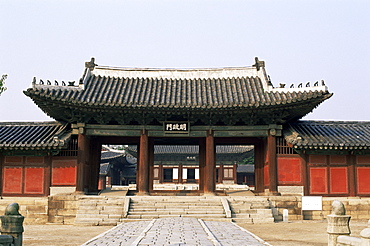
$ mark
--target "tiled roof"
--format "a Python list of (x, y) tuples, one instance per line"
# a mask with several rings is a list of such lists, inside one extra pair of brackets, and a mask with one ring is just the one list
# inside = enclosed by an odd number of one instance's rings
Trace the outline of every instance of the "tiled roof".
[(3, 150), (49, 150), (62, 149), (66, 145), (69, 140), (71, 136), (71, 131), (67, 124), (63, 124), (58, 122), (0, 122), (0, 151)]
[(124, 156), (125, 154), (126, 153), (118, 152), (108, 151), (104, 151), (102, 152), (101, 153), (101, 160), (107, 161), (111, 159), (113, 159)]
[(100, 169), (99, 174), (102, 175), (107, 175), (109, 171), (110, 167), (110, 163), (108, 162), (106, 163), (101, 163), (100, 165)]
[(254, 173), (255, 169), (255, 166), (253, 165), (238, 165), (237, 168), (237, 172), (240, 173)]
[(353, 149), (357, 150), (364, 149), (370, 149), (370, 122), (356, 122), (334, 121), (296, 121), (298, 122), (288, 124), (284, 131), (285, 140), (296, 148), (301, 149)]
[[(157, 154), (198, 154), (199, 152), (199, 146), (197, 145), (155, 145), (154, 148), (154, 153)], [(240, 154), (245, 153), (253, 149), (253, 146), (243, 145), (217, 145), (216, 148), (216, 153), (219, 154)], [(137, 150), (137, 146), (135, 145), (131, 145), (128, 147), (130, 151), (136, 152)]]
[(280, 108), (285, 105), (311, 105), (306, 109), (293, 113), (298, 115), (284, 117), (289, 118), (302, 117), (323, 101), (331, 96), (325, 85), (317, 82), (311, 86), (307, 85), (299, 88), (274, 88), (266, 75), (264, 68), (249, 67), (206, 69), (152, 69), (120, 68), (97, 66), (92, 70), (87, 69), (79, 84), (74, 86), (63, 86), (61, 82), (54, 84), (34, 81), (32, 87), (25, 91), (26, 95), (32, 98), (39, 107), (51, 116), (57, 119), (64, 116), (63, 121), (69, 118), (62, 114), (63, 110), (55, 111), (55, 105), (64, 105), (64, 107), (78, 107), (90, 112), (94, 108), (101, 112), (105, 110), (126, 110), (130, 111), (153, 110), (157, 113), (179, 111), (208, 112), (237, 111), (249, 109), (265, 109), (270, 110)]

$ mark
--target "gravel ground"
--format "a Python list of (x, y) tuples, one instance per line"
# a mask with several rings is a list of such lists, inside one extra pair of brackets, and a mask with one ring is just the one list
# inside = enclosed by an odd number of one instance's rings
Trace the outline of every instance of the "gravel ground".
[[(327, 235), (326, 231), (327, 225), (327, 221), (294, 221), (296, 222), (285, 223), (281, 222), (268, 224), (238, 224), (242, 227), (253, 233), (267, 242), (275, 246), (306, 246), (310, 245), (317, 246), (322, 246), (327, 245)], [(84, 226), (62, 225), (24, 225), (25, 231), (23, 235), (25, 246), (63, 246), (80, 245), (92, 238), (108, 230), (113, 227), (107, 226), (94, 226), (88, 227)], [(353, 236), (359, 236), (360, 231), (367, 227), (367, 220), (355, 220), (350, 223)]]

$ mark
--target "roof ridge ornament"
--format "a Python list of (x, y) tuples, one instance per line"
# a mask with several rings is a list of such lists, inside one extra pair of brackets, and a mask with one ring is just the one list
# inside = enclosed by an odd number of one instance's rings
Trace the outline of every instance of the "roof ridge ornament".
[(92, 59), (88, 62), (85, 62), (85, 67), (89, 69), (91, 71), (93, 71), (96, 65), (97, 67), (97, 64), (95, 64), (95, 58), (93, 57), (90, 58)]
[(253, 66), (254, 68), (255, 66), (258, 72), (262, 66), (264, 69), (265, 65), (265, 61), (261, 61), (257, 58), (259, 57), (255, 57), (255, 63)]

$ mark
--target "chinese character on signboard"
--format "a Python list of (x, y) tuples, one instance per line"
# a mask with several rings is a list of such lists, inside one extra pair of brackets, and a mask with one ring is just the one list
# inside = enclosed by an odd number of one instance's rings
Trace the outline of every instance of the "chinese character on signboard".
[(166, 122), (164, 125), (164, 131), (168, 133), (188, 133), (188, 122)]

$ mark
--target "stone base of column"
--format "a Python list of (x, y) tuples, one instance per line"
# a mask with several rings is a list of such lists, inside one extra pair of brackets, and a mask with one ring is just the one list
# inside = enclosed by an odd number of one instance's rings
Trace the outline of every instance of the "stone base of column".
[(281, 193), (280, 193), (276, 191), (270, 191), (266, 192), (266, 195), (269, 196), (281, 196)]
[(151, 194), (148, 192), (138, 192), (134, 195), (139, 196), (148, 196)]
[(207, 192), (203, 193), (203, 196), (216, 196), (216, 193), (214, 192)]
[(84, 195), (85, 195), (85, 192), (83, 191), (76, 191), (71, 194), (76, 195), (81, 195), (79, 196)]

